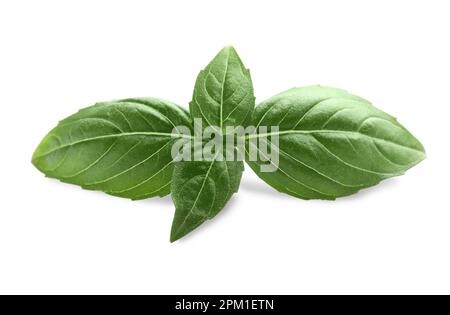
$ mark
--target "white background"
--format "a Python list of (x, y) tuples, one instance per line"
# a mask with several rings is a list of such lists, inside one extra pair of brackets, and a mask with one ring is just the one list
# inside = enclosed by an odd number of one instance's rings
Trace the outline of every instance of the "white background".
[[(0, 201), (0, 293), (148, 293), (171, 294), (417, 293), (450, 293), (450, 253), (449, 160), (450, 74), (449, 1), (211, 1), (47, 1), (18, 1), (0, 1), (0, 104), (1, 108)], [(395, 116), (422, 141), (429, 157), (405, 175), (336, 202), (299, 200), (276, 192), (246, 168), (240, 191), (218, 216), (181, 241), (169, 244), (169, 233), (174, 210), (170, 197), (134, 202), (83, 189), (46, 178), (30, 164), (32, 152), (42, 137), (61, 119), (94, 102), (136, 96), (153, 96), (169, 99), (184, 106), (189, 102), (197, 73), (224, 45), (234, 45), (251, 72), (258, 102), (293, 86), (319, 84), (340, 87), (371, 100), (375, 106)]]

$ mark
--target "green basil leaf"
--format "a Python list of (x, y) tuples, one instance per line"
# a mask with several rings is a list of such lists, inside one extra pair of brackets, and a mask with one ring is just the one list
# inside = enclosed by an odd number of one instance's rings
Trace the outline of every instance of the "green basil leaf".
[[(242, 161), (224, 161), (216, 158), (211, 161), (189, 161), (176, 163), (174, 170), (173, 181), (171, 186), (172, 196), (176, 209), (171, 232), (171, 242), (175, 241), (192, 231), (207, 220), (212, 218), (223, 209), (230, 198), (238, 190), (244, 167)], [(218, 128), (222, 135), (228, 134), (227, 127), (232, 127), (232, 131), (237, 127), (249, 125), (255, 103), (255, 99), (250, 74), (243, 64), (233, 47), (225, 47), (197, 77), (192, 100), (190, 104), (190, 111), (192, 118), (200, 118), (204, 129), (209, 126)]]
[(242, 174), (244, 167), (242, 161), (220, 161), (215, 159), (212, 161), (194, 161), (180, 162), (176, 163), (173, 174), (173, 181), (171, 186), (172, 196), (176, 209), (172, 227), (170, 240), (173, 242), (179, 239), (195, 229), (205, 221), (212, 218), (220, 212), (234, 193), (238, 191)]
[(218, 54), (198, 76), (196, 82), (193, 95), (193, 99), (190, 105), (190, 113), (193, 118), (201, 118), (204, 126), (217, 126), (225, 135), (227, 126), (233, 127), (238, 126), (246, 126), (250, 121), (255, 104), (255, 100), (252, 83), (249, 70), (245, 68), (237, 53), (233, 47), (224, 47)]
[(166, 101), (152, 98), (145, 99), (131, 99), (101, 103), (81, 110), (77, 113), (63, 120), (52, 130), (46, 135), (33, 154), (32, 163), (41, 171), (49, 177), (56, 178), (64, 182), (75, 184), (87, 189), (100, 190), (112, 195), (134, 199), (141, 199), (156, 196), (163, 196), (169, 194), (173, 165), (171, 150), (172, 143), (184, 135), (171, 135), (172, 130), (177, 126), (183, 125), (190, 127), (192, 123), (188, 113), (176, 105)]
[[(379, 110), (363, 99), (338, 89), (318, 86), (295, 88), (275, 96), (256, 107), (253, 119), (254, 126), (279, 126), (279, 131), (271, 135), (279, 137), (279, 158), (278, 169), (274, 172), (262, 172), (260, 166), (267, 163), (261, 159), (248, 162), (252, 169), (265, 181), (279, 191), (304, 199), (331, 199), (352, 194), (363, 188), (372, 186), (387, 178), (400, 175), (425, 158), (425, 151), (420, 142), (393, 117)], [(250, 148), (256, 146), (249, 141), (255, 138), (264, 139), (269, 145), (272, 140), (261, 133), (261, 131), (247, 138), (246, 145), (247, 155)]]

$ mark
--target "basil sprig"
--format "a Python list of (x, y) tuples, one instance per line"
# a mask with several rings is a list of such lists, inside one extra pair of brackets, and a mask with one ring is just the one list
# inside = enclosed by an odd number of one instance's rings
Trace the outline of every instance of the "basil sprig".
[[(279, 191), (303, 199), (332, 199), (353, 194), (360, 190), (377, 184), (382, 180), (402, 174), (425, 158), (425, 150), (419, 141), (393, 117), (374, 107), (369, 101), (339, 89), (317, 86), (292, 89), (277, 95), (256, 106), (250, 74), (233, 48), (226, 47), (198, 74), (189, 112), (170, 102), (154, 98), (130, 99), (99, 103), (64, 119), (45, 136), (33, 154), (32, 163), (47, 176), (88, 189), (102, 191), (115, 196), (133, 199), (141, 199), (171, 194), (176, 209), (169, 240), (176, 241), (219, 213), (238, 190), (244, 167), (241, 160), (224, 160), (225, 151), (215, 153), (210, 160), (179, 161), (173, 158), (172, 146), (178, 141), (193, 142), (194, 120), (200, 121), (202, 130), (214, 127), (224, 140), (231, 133), (229, 128), (255, 126), (254, 132), (241, 136), (244, 152), (240, 152), (238, 146), (232, 148), (233, 156), (245, 155), (246, 161), (261, 179)], [(272, 145), (279, 157), (273, 171), (264, 172), (261, 167), (272, 162), (257, 144)], [(277, 126), (276, 130), (261, 130), (260, 126)], [(257, 152), (257, 159), (251, 159), (250, 151)], [(183, 126), (183, 132), (178, 132), (178, 126)], [(209, 139), (201, 139), (202, 146)], [(279, 142), (273, 146), (273, 137)]]

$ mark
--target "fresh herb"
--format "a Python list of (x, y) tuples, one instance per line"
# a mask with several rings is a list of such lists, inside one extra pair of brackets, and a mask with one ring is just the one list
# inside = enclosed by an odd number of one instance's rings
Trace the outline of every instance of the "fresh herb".
[[(391, 116), (377, 109), (366, 100), (338, 89), (318, 86), (290, 89), (258, 105), (253, 116), (253, 125), (277, 125), (279, 129), (279, 166), (275, 172), (260, 172), (258, 166), (262, 161), (247, 161), (260, 178), (279, 191), (304, 199), (333, 199), (355, 193), (361, 189), (375, 185), (384, 179), (402, 174), (425, 158), (424, 149), (420, 142)], [(258, 133), (248, 137), (249, 138), (262, 136)], [(247, 151), (252, 144), (247, 141)]]
[(387, 178), (400, 175), (425, 158), (425, 150), (418, 140), (391, 116), (377, 109), (366, 100), (339, 89), (317, 86), (292, 89), (277, 95), (256, 106), (250, 74), (233, 48), (225, 47), (198, 76), (190, 106), (190, 113), (170, 102), (153, 98), (122, 100), (102, 103), (83, 109), (63, 120), (45, 136), (33, 154), (32, 163), (47, 176), (88, 189), (103, 191), (111, 195), (133, 199), (141, 199), (171, 194), (176, 208), (170, 239), (176, 241), (219, 213), (238, 189), (244, 168), (243, 157), (261, 179), (279, 191), (303, 199), (332, 199), (353, 194), (360, 190), (374, 185)]

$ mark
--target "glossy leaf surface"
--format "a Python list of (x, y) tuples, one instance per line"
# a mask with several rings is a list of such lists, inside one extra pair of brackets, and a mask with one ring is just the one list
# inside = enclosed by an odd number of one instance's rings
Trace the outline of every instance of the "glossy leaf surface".
[(252, 83), (249, 71), (243, 64), (237, 53), (233, 47), (224, 47), (217, 55), (198, 76), (196, 82), (193, 95), (193, 99), (190, 105), (190, 112), (193, 118), (201, 118), (204, 126), (211, 126), (218, 127), (225, 135), (227, 126), (235, 127), (238, 126), (246, 126), (250, 121), (255, 104), (255, 100)]
[(163, 196), (169, 194), (173, 167), (173, 162), (171, 156), (171, 146), (178, 137), (171, 134), (174, 127), (180, 125), (191, 126), (191, 119), (185, 111), (176, 105), (159, 99), (147, 98), (149, 99), (132, 99), (100, 103), (81, 110), (77, 113), (63, 120), (52, 130), (45, 137), (34, 152), (32, 162), (41, 171), (49, 177), (57, 178), (64, 182), (75, 184), (87, 189), (100, 190), (112, 195), (134, 199), (141, 199), (156, 196)]
[[(248, 163), (259, 177), (278, 190), (303, 199), (331, 199), (352, 194), (363, 188), (372, 186), (384, 179), (402, 174), (425, 158), (424, 148), (418, 140), (393, 117), (377, 109), (367, 101), (342, 90), (318, 86), (294, 88), (271, 98), (256, 107), (253, 119), (254, 126), (279, 126), (279, 147), (279, 166), (276, 172), (260, 172), (260, 166), (266, 162), (260, 160)], [(248, 138), (262, 138), (264, 134), (258, 133)], [(247, 151), (253, 145), (247, 139)], [(270, 138), (266, 139), (270, 143)]]

